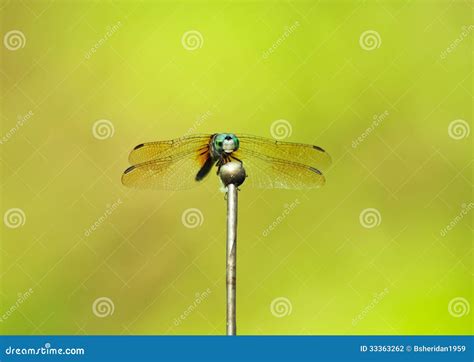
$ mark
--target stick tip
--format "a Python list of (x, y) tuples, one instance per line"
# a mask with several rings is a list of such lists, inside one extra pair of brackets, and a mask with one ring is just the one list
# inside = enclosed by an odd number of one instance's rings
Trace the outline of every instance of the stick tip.
[(244, 168), (241, 162), (231, 161), (221, 166), (219, 174), (220, 178), (224, 185), (224, 186), (228, 186), (229, 184), (233, 184), (236, 186), (240, 186), (244, 182), (246, 177), (246, 173)]

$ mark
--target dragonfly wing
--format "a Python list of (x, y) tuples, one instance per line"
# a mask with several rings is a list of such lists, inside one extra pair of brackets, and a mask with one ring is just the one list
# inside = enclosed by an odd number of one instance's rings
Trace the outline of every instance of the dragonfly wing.
[(302, 164), (281, 159), (274, 158), (247, 150), (240, 150), (235, 153), (236, 157), (242, 160), (247, 176), (245, 183), (249, 183), (253, 188), (268, 189), (293, 189), (297, 190), (318, 188), (324, 185), (325, 179), (320, 171), (312, 167)]
[(317, 146), (299, 143), (286, 142), (250, 135), (237, 135), (240, 142), (240, 149), (243, 151), (250, 151), (271, 157), (292, 162), (308, 165), (319, 170), (325, 170), (331, 165), (331, 156), (321, 148)]
[(122, 183), (126, 186), (138, 189), (178, 190), (188, 189), (200, 185), (200, 181), (196, 180), (196, 177), (203, 167), (208, 171), (212, 165), (207, 153), (203, 154), (198, 154), (194, 151), (188, 153), (173, 157), (162, 158), (131, 166), (126, 170), (122, 176)]
[(177, 154), (181, 154), (194, 151), (204, 150), (209, 144), (213, 135), (207, 134), (201, 135), (193, 135), (166, 141), (163, 141), (144, 143), (137, 145), (131, 152), (129, 156), (129, 162), (133, 165), (138, 164), (157, 159), (175, 156)]

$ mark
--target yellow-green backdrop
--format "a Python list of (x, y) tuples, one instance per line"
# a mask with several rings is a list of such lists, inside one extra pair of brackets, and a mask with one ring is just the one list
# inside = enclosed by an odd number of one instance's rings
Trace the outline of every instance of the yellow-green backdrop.
[(131, 147), (141, 142), (176, 138), (189, 133), (240, 132), (320, 145), (333, 156), (325, 187), (310, 191), (255, 190), (242, 185), (240, 195), (238, 254), (238, 333), (246, 334), (472, 334), (472, 133), (472, 43), (474, 35), (473, 6), (469, 1), (128, 1), (20, 1), (1, 1), (1, 238), (1, 334), (223, 334), (225, 330), (225, 201), (215, 177), (196, 189), (179, 192), (129, 190), (119, 182)]

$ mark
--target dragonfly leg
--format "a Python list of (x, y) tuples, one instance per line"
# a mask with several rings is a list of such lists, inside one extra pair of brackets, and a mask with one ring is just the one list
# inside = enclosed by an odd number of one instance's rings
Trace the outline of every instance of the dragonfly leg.
[(219, 175), (221, 167), (226, 163), (230, 161), (231, 157), (231, 156), (227, 154), (222, 154), (217, 163), (218, 170), (217, 171), (217, 175)]
[(236, 157), (231, 155), (230, 158), (231, 158), (237, 161), (242, 165), (243, 165), (243, 161)]
[(219, 175), (221, 167), (223, 163), (222, 162), (222, 158), (219, 158), (219, 159), (216, 165), (217, 166), (217, 170), (216, 174)]

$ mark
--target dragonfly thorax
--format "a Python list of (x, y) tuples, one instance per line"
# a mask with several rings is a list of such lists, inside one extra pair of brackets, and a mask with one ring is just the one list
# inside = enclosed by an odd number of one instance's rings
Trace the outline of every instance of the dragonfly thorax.
[(235, 151), (239, 148), (239, 141), (237, 137), (233, 134), (229, 133), (222, 133), (220, 134), (216, 134), (213, 138), (211, 143), (212, 147), (213, 155), (219, 157), (224, 154), (230, 154)]

